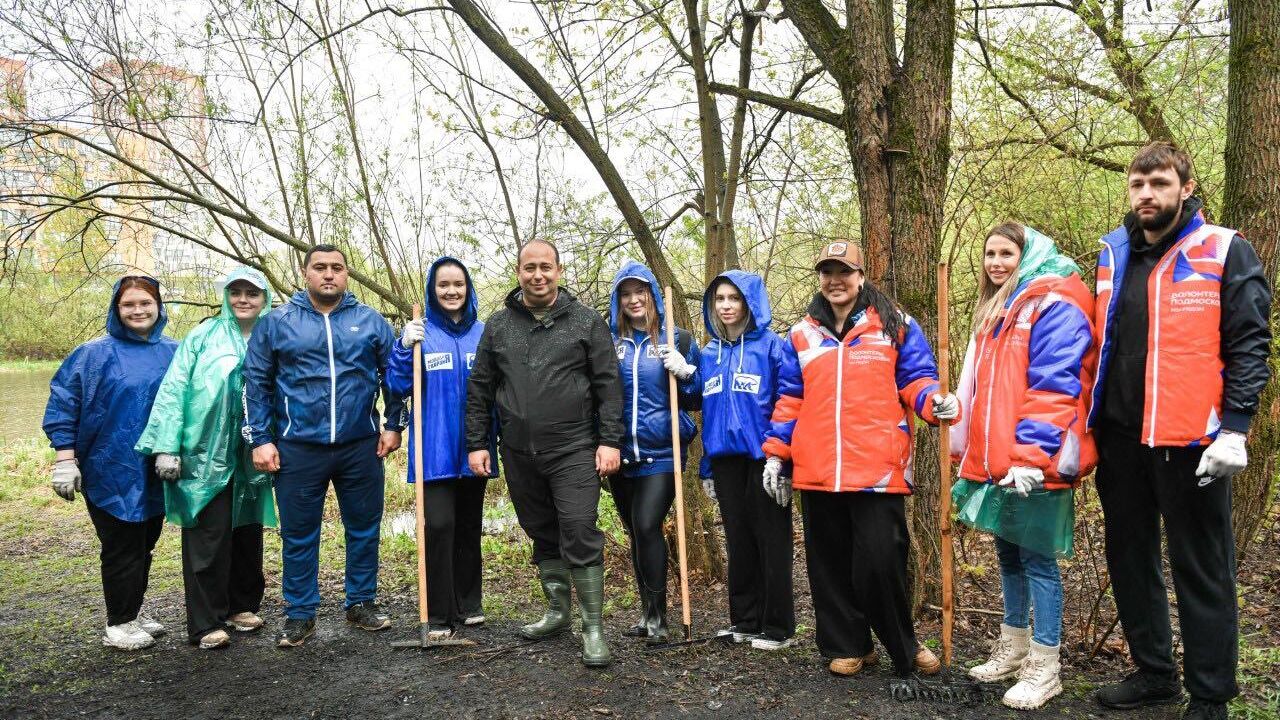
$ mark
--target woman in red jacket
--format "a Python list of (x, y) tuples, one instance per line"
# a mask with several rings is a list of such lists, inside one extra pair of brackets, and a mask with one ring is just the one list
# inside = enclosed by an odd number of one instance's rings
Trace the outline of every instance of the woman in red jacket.
[[(1058, 663), (1063, 593), (1056, 555), (1071, 555), (1074, 518), (1072, 488), (1097, 462), (1092, 440), (1085, 430), (1086, 392), (1096, 356), (1091, 320), (1094, 299), (1081, 280), (1075, 262), (1059, 253), (1049, 237), (1017, 223), (1002, 223), (988, 234), (973, 329), (958, 390), (965, 417), (951, 432), (952, 454), (959, 463), (960, 480), (952, 490), (959, 521), (993, 533), (1000, 565), (1004, 607), (1001, 635), (988, 661), (970, 670), (970, 677), (987, 683), (1016, 676), (1018, 681), (1004, 696), (1004, 704), (1018, 709), (1036, 709), (1061, 692)], [(1029, 621), (1034, 606), (1034, 632)]]
[(905, 514), (905, 496), (912, 492), (912, 432), (916, 414), (930, 423), (957, 418), (960, 406), (954, 394), (939, 395), (935, 358), (918, 324), (864, 278), (862, 252), (852, 243), (836, 242), (826, 245), (815, 264), (820, 284), (804, 318), (789, 331), (778, 376), (780, 394), (763, 447), (766, 457), (764, 488), (783, 506), (789, 502), (793, 482), (784, 476), (783, 462), (792, 463), (795, 488), (804, 492), (802, 506), (808, 571), (815, 612), (817, 645), (835, 674), (852, 675), (878, 660), (870, 638), (873, 630), (886, 649), (898, 674), (936, 673), (941, 665), (933, 653), (916, 642), (906, 583), (909, 540)]

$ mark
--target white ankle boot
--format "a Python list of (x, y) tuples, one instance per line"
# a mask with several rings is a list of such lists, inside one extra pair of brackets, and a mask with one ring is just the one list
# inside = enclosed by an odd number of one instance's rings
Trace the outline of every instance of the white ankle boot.
[(989, 659), (984, 663), (969, 670), (969, 677), (980, 682), (996, 682), (1015, 675), (1018, 671), (1028, 653), (1031, 631), (1030, 627), (1020, 629), (1001, 624), (1001, 637), (996, 641)]
[(1018, 674), (1019, 681), (1003, 695), (1003, 704), (1016, 709), (1031, 710), (1040, 708), (1052, 698), (1062, 692), (1060, 677), (1059, 646), (1049, 646), (1041, 645), (1033, 641), (1030, 645), (1029, 651)]

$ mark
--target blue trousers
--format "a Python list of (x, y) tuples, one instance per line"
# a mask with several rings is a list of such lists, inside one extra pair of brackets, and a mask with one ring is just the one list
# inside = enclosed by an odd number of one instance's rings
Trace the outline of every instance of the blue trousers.
[(1004, 606), (1004, 624), (1023, 630), (1029, 626), (1033, 606), (1035, 617), (1032, 638), (1036, 643), (1047, 646), (1060, 645), (1063, 598), (1063, 588), (1057, 562), (1054, 557), (1036, 552), (996, 537), (995, 541), (1000, 567)]
[(346, 564), (345, 569), (345, 607), (376, 598), (380, 531), (384, 500), (384, 463), (376, 455), (378, 436), (373, 436), (343, 444), (328, 445), (283, 441), (277, 443), (281, 467), (274, 480), (279, 513), (283, 571), (282, 586), (286, 617), (302, 619), (314, 617), (321, 602), (318, 581), (320, 535), (325, 499), (331, 480), (336, 494), (345, 531)]

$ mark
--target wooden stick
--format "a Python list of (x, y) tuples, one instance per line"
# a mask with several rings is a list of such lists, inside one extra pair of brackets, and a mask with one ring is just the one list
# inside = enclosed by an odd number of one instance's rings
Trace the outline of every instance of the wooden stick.
[[(941, 538), (942, 600), (942, 633), (943, 663), (950, 667), (952, 654), (952, 636), (954, 616), (953, 577), (953, 540), (951, 520), (951, 466), (949, 434), (951, 429), (946, 421), (939, 421), (939, 468), (940, 476), (939, 499), (939, 518)], [(939, 392), (945, 396), (949, 391), (949, 332), (948, 301), (948, 264), (944, 261), (939, 263), (937, 268), (938, 306), (938, 350)]]
[[(691, 640), (691, 615), (687, 569), (686, 530), (685, 525), (685, 509), (683, 493), (682, 461), (680, 443), (680, 425), (677, 381), (674, 375), (667, 373), (669, 382), (669, 397), (674, 468), (674, 485), (679, 568), (684, 636), (685, 640)], [(672, 290), (669, 286), (664, 289), (665, 313), (665, 327), (668, 345), (672, 352), (679, 352), (673, 314)]]
[[(428, 622), (428, 609), (426, 567), (426, 544), (423, 459), (422, 454), (423, 443), (422, 392), (422, 347), (416, 344), (413, 348), (413, 365), (412, 430), (415, 497), (415, 515), (416, 519), (415, 534), (417, 541), (417, 571), (420, 625), (425, 627)], [(422, 308), (420, 304), (414, 304), (412, 309), (413, 319), (418, 321), (422, 316)]]

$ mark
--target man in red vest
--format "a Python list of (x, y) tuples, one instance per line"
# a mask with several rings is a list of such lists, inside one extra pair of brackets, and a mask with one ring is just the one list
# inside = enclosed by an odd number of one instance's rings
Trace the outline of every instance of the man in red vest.
[(1270, 290), (1255, 250), (1236, 231), (1207, 224), (1187, 153), (1160, 141), (1141, 148), (1128, 168), (1129, 211), (1123, 225), (1104, 237), (1098, 263), (1096, 317), (1101, 346), (1089, 420), (1100, 452), (1096, 480), (1105, 518), (1107, 562), (1117, 608), (1137, 671), (1095, 695), (1103, 706), (1120, 710), (1181, 701), (1182, 693), (1173, 656), (1167, 593), (1162, 573), (1160, 527), (1163, 520), (1178, 607), (1184, 653), (1185, 686), (1191, 697), (1183, 718), (1226, 718), (1226, 703), (1238, 693), (1236, 681), (1237, 652), (1236, 567), (1231, 518), (1231, 477), (1246, 466), (1245, 436), (1268, 378)]

